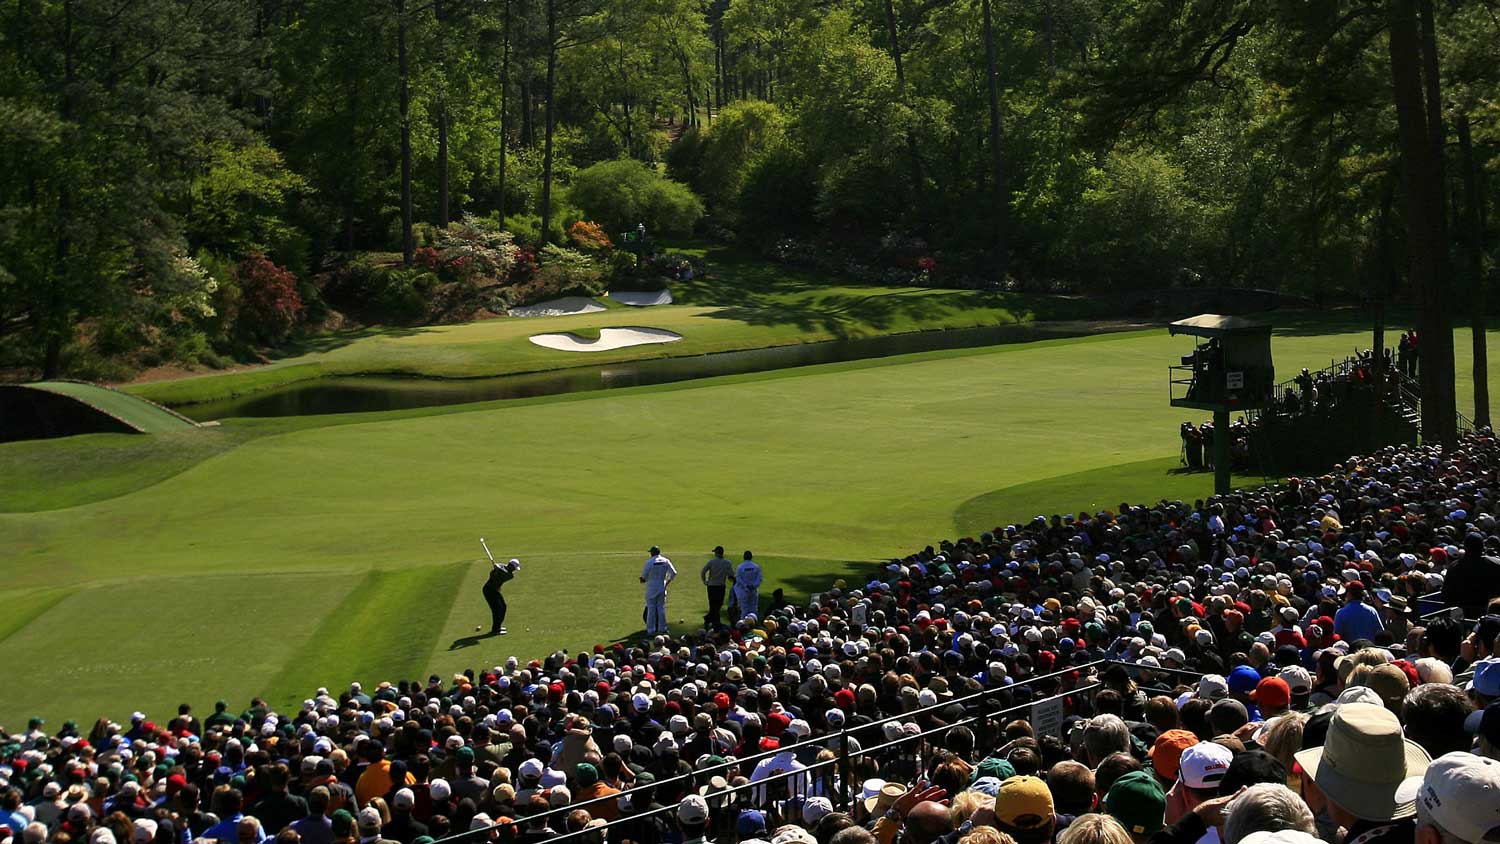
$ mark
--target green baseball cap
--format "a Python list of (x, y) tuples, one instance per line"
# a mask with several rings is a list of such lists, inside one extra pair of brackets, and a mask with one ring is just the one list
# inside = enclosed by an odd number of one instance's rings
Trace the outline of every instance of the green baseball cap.
[(1155, 778), (1150, 772), (1142, 770), (1128, 773), (1113, 784), (1104, 798), (1104, 809), (1134, 835), (1149, 835), (1163, 828), (1166, 798)]
[(1008, 760), (996, 757), (987, 757), (978, 764), (971, 776), (971, 784), (984, 777), (992, 777), (1003, 782), (1011, 777), (1016, 776), (1016, 771)]

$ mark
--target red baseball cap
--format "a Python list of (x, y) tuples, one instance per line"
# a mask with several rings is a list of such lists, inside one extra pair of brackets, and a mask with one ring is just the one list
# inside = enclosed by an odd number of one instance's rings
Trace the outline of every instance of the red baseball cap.
[(1250, 695), (1251, 699), (1264, 706), (1285, 707), (1290, 705), (1291, 697), (1291, 691), (1288, 683), (1279, 677), (1268, 677), (1260, 680), (1255, 689)]

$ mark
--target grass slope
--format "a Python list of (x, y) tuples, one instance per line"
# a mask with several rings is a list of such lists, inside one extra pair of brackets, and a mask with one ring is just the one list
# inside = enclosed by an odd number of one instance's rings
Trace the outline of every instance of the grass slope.
[(184, 430), (145, 436), (130, 434), (93, 434), (50, 440), (37, 440), (0, 444), (0, 465), (5, 465), (7, 482), (0, 485), (0, 512), (24, 512), (71, 507), (121, 495), (164, 480), (253, 436), (252, 430), (220, 427)]
[[(1213, 494), (1213, 475), (1205, 472), (1186, 473), (1177, 458), (1164, 458), (1103, 467), (1010, 486), (977, 496), (963, 503), (954, 515), (955, 528), (959, 534), (973, 535), (1008, 524), (1023, 522), (1039, 515), (1094, 513), (1104, 510), (1118, 513), (1121, 502), (1134, 504), (1162, 499), (1190, 501)], [(1259, 479), (1253, 476), (1236, 477), (1236, 483), (1254, 485)]]
[[(699, 382), (509, 403), (340, 417), (239, 421), (225, 428), (245, 436), (235, 447), (128, 493), (59, 510), (0, 514), (0, 547), (7, 551), (5, 607), (24, 591), (66, 583), (82, 587), (0, 642), (0, 663), (29, 666), (21, 684), (0, 693), (0, 722), (13, 723), (31, 712), (84, 718), (183, 699), (205, 706), (217, 696), (306, 696), (314, 684), (347, 683), (351, 669), (383, 677), (451, 670), (604, 641), (640, 630), (640, 591), (635, 581), (647, 545), (660, 543), (685, 574), (669, 601), (669, 619), (690, 624), (705, 606), (695, 573), (712, 545), (754, 549), (768, 568), (767, 590), (782, 585), (800, 594), (868, 573), (868, 563), (953, 534), (955, 517), (980, 524), (1131, 499), (1187, 494), (1200, 476), (1169, 476), (1181, 413), (1167, 406), (1162, 371), (1187, 345), (1156, 331), (816, 367)], [(479, 536), (487, 536), (497, 555), (520, 556), (527, 566), (509, 587), (512, 636), (472, 640), (473, 626), (488, 620), (478, 589), (484, 571)], [(1275, 353), (1283, 375), (1343, 353), (1363, 337), (1305, 323), (1279, 334)], [(9, 476), (16, 455), (36, 452), (0, 449), (0, 476)]]
[[(994, 292), (824, 285), (819, 277), (718, 248), (702, 250), (713, 267), (712, 276), (673, 287), (679, 304), (646, 308), (612, 307), (602, 312), (566, 317), (499, 319), (456, 325), (335, 332), (306, 342), (299, 352), (260, 368), (131, 385), (129, 392), (169, 405), (218, 400), (330, 375), (395, 374), (455, 378), (491, 376), (664, 357), (673, 357), (925, 330), (1022, 323), (1043, 319), (1075, 319), (1093, 316), (1098, 308), (1086, 300)], [(527, 338), (541, 332), (571, 332), (593, 338), (600, 328), (644, 325), (682, 333), (684, 340), (582, 355), (535, 346)]]

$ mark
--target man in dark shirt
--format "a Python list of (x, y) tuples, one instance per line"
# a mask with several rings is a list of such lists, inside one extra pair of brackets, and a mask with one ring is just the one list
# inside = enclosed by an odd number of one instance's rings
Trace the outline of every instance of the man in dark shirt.
[(328, 788), (320, 785), (311, 789), (307, 800), (308, 815), (290, 825), (301, 837), (301, 844), (332, 844), (333, 840), (331, 821), (328, 816), (331, 794)]
[(391, 807), (392, 820), (381, 829), (383, 837), (405, 844), (411, 844), (417, 838), (429, 834), (428, 826), (412, 818), (412, 811), (415, 805), (415, 793), (409, 788), (400, 788), (393, 797)]
[(250, 813), (261, 821), (265, 832), (269, 835), (274, 835), (290, 824), (305, 817), (309, 810), (307, 801), (301, 797), (288, 794), (289, 770), (283, 762), (267, 766), (263, 769), (269, 791), (251, 807)]
[(1451, 566), (1445, 576), (1442, 592), (1443, 603), (1449, 606), (1460, 606), (1466, 618), (1476, 618), (1483, 614), (1490, 599), (1500, 595), (1500, 558), (1485, 554), (1484, 539), (1477, 534), (1470, 533), (1465, 539), (1463, 557)]
[(503, 635), (507, 633), (504, 623), (507, 612), (507, 606), (501, 590), (504, 584), (514, 578), (516, 572), (520, 567), (520, 562), (514, 558), (504, 564), (493, 562), (487, 579), (482, 589), (482, 593), (492, 613), (491, 635)]

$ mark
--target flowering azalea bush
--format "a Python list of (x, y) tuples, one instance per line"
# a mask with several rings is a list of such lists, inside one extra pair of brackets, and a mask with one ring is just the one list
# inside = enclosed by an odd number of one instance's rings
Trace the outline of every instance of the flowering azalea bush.
[(519, 250), (511, 234), (498, 228), (491, 222), (467, 213), (460, 221), (453, 223), (445, 230), (438, 232), (436, 238), (437, 250), (443, 262), (443, 267), (459, 280), (470, 280), (476, 277), (506, 279), (514, 267)]
[(539, 265), (535, 251), (531, 247), (518, 247), (509, 276), (509, 283), (514, 284), (523, 284), (529, 282), (536, 273)]
[(587, 251), (602, 251), (612, 248), (612, 242), (602, 226), (591, 221), (579, 220), (572, 225), (568, 231), (569, 240), (578, 248)]
[(241, 291), (240, 316), (239, 327), (245, 332), (267, 342), (277, 342), (286, 337), (302, 317), (304, 306), (294, 275), (259, 252), (253, 252), (234, 268), (234, 278)]

